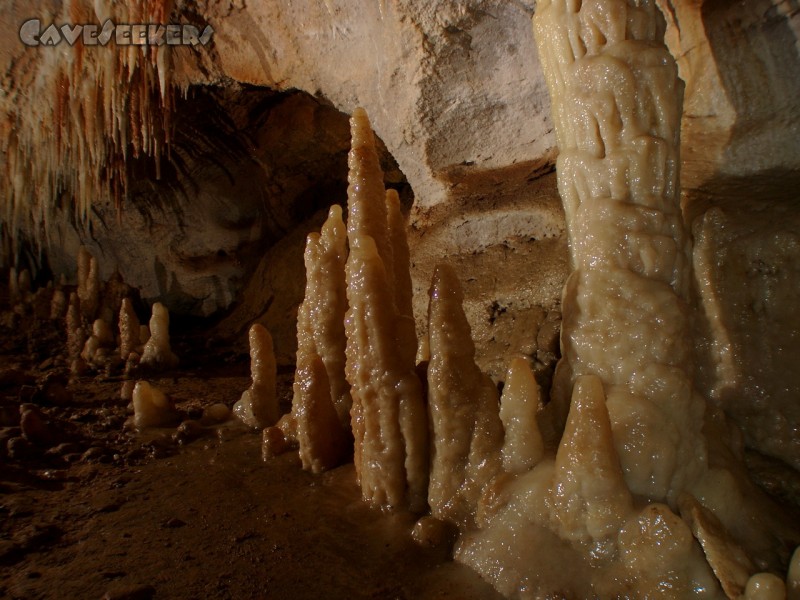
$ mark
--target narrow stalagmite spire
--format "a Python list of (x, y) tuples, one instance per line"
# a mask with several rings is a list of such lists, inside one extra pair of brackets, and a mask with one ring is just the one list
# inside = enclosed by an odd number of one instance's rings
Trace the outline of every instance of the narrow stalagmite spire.
[[(374, 505), (397, 507), (405, 506), (421, 511), (426, 503), (428, 479), (428, 458), (427, 423), (421, 383), (415, 369), (416, 340), (413, 321), (409, 316), (398, 313), (395, 297), (395, 269), (386, 194), (372, 131), (365, 110), (356, 108), (351, 119), (352, 144), (349, 156), (348, 221), (348, 236), (350, 251), (346, 266), (347, 295), (349, 307), (345, 321), (347, 341), (346, 373), (352, 396), (351, 422), (354, 438), (354, 457), (357, 475), (364, 497)], [(397, 244), (403, 245), (394, 218)]]
[(78, 268), (78, 283), (77, 292), (81, 302), (81, 310), (83, 315), (87, 321), (92, 322), (96, 316), (99, 308), (100, 300), (100, 288), (99, 267), (96, 259), (83, 245), (79, 249), (77, 262)]
[(578, 378), (574, 388), (568, 420), (556, 457), (552, 494), (554, 518), (561, 535), (568, 539), (585, 542), (591, 541), (601, 545), (613, 539), (630, 513), (632, 506), (631, 494), (626, 485), (614, 443), (601, 380), (597, 376), (586, 375)]
[(533, 468), (544, 456), (544, 446), (536, 415), (542, 403), (541, 391), (527, 360), (515, 357), (511, 362), (506, 378), (500, 405), (500, 416), (504, 429), (504, 441), (502, 449), (503, 467), (507, 473), (523, 473)]
[(409, 349), (409, 341), (400, 334), (399, 318), (396, 313), (385, 267), (375, 242), (370, 236), (350, 232), (350, 255), (347, 262), (347, 291), (349, 307), (345, 323), (347, 336), (347, 377), (352, 387), (352, 425), (355, 442), (355, 465), (364, 498), (374, 504), (394, 507), (409, 506), (413, 511), (424, 508), (427, 491), (428, 473), (427, 421), (422, 394), (422, 386), (416, 374), (414, 362), (415, 340)]
[(481, 372), (475, 361), (475, 348), (469, 325), (462, 307), (463, 297), (459, 282), (452, 268), (439, 264), (434, 273), (430, 294), (429, 320), (430, 360), (428, 371), (428, 394), (432, 441), (431, 473), (429, 500), (433, 516), (465, 527), (472, 522), (483, 487), (502, 470), (501, 450), (503, 442), (503, 427), (500, 421), (497, 390), (489, 377)]
[(324, 363), (318, 355), (311, 353), (304, 356), (297, 366), (297, 374), (294, 386), (294, 393), (297, 401), (294, 415), (297, 425), (297, 437), (299, 444), (299, 453), (304, 469), (319, 473), (337, 466), (345, 459), (349, 449), (349, 442), (346, 430), (341, 424), (331, 397), (331, 388)]
[(140, 323), (132, 304), (130, 298), (123, 298), (119, 316), (120, 344), (120, 356), (122, 360), (127, 360), (129, 356), (140, 344)]
[(249, 331), (249, 338), (251, 362), (251, 374), (253, 382), (250, 388), (243, 393), (240, 400), (233, 406), (233, 412), (242, 422), (251, 427), (261, 429), (275, 424), (281, 415), (277, 395), (276, 379), (277, 375), (277, 367), (272, 338), (268, 330), (258, 323), (252, 325)]
[(351, 148), (348, 159), (349, 168), (348, 183), (348, 232), (351, 237), (355, 234), (368, 235), (374, 240), (387, 273), (387, 283), (394, 292), (394, 264), (392, 256), (392, 241), (389, 236), (389, 225), (387, 216), (386, 195), (383, 180), (383, 175), (376, 150), (375, 139), (366, 111), (362, 108), (356, 108), (351, 117)]
[(347, 236), (340, 205), (330, 207), (328, 218), (324, 224), (320, 234), (313, 233), (308, 236), (305, 251), (306, 282), (305, 297), (298, 310), (298, 365), (309, 362), (311, 356), (319, 356), (325, 366), (331, 394), (341, 425), (348, 431), (350, 427), (350, 410), (352, 403), (349, 384), (345, 376), (345, 353), (346, 341), (344, 323), (347, 305), (345, 274), (345, 265), (347, 257)]
[[(316, 473), (337, 466), (351, 450), (350, 426), (351, 394), (345, 371), (346, 355), (345, 316), (347, 308), (345, 265), (347, 257), (347, 236), (340, 205), (330, 207), (328, 218), (319, 233), (308, 234), (304, 256), (306, 271), (306, 287), (304, 300), (298, 309), (297, 332), (298, 346), (292, 410), (279, 424), (284, 436), (299, 443), (304, 468)], [(334, 421), (329, 418), (331, 411), (335, 416)]]

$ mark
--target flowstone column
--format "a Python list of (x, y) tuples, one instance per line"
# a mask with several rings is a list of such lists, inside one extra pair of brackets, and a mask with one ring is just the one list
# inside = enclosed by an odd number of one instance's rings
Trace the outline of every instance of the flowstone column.
[(563, 423), (575, 380), (582, 375), (596, 375), (602, 381), (615, 442), (627, 484), (633, 492), (649, 498), (671, 501), (706, 469), (707, 451), (702, 432), (704, 401), (693, 389), (691, 375), (691, 342), (688, 305), (691, 277), (690, 240), (681, 215), (678, 189), (680, 124), (682, 88), (675, 63), (663, 42), (664, 22), (654, 0), (554, 0), (539, 2), (534, 20), (537, 43), (552, 100), (552, 110), (560, 152), (557, 164), (559, 190), (565, 206), (573, 271), (568, 279), (563, 298), (562, 360), (557, 370), (553, 401)]

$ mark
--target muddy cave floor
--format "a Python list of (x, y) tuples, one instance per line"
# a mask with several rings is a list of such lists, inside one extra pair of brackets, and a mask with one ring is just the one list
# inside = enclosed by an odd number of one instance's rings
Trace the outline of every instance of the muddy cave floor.
[[(288, 599), (500, 598), (493, 589), (470, 570), (448, 559), (449, 548), (419, 548), (410, 537), (414, 517), (371, 510), (360, 498), (351, 463), (317, 477), (303, 471), (295, 451), (264, 462), (261, 457), (261, 436), (231, 424), (202, 428), (199, 435), (175, 440), (176, 428), (137, 433), (125, 427), (128, 401), (120, 399), (121, 377), (92, 374), (72, 380), (63, 388), (56, 383), (69, 377), (61, 355), (64, 341), (61, 322), (22, 320), (12, 329), (0, 326), (0, 598), (27, 599), (267, 598)], [(199, 419), (203, 408), (219, 401), (230, 407), (249, 385), (249, 357), (188, 337), (176, 337), (172, 344), (186, 367), (150, 380), (172, 397), (185, 419)], [(28, 442), (20, 429), (20, 405), (37, 414)], [(288, 412), (292, 373), (278, 373), (282, 402)]]

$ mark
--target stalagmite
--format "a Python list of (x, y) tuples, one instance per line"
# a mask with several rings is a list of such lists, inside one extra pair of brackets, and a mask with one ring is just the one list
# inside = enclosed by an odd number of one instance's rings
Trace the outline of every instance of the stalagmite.
[(618, 560), (623, 569), (621, 574), (612, 567), (595, 584), (596, 596), (604, 598), (622, 597), (641, 598), (697, 598), (720, 599), (724, 596), (695, 539), (686, 523), (665, 505), (655, 502), (646, 506), (637, 512), (620, 531), (618, 537)]
[[(563, 292), (562, 358), (555, 374), (549, 416), (558, 422), (566, 410), (573, 385), (584, 374), (602, 380), (613, 437), (627, 486), (633, 493), (675, 506), (679, 495), (689, 490), (722, 521), (738, 542), (777, 566), (784, 542), (798, 535), (770, 515), (775, 510), (743, 474), (735, 481), (736, 464), (709, 470), (709, 445), (703, 433), (705, 402), (693, 386), (693, 344), (690, 328), (691, 240), (681, 214), (679, 187), (679, 142), (682, 89), (675, 64), (663, 42), (664, 22), (655, 2), (630, 3), (620, 0), (574, 3), (563, 0), (540, 2), (534, 17), (535, 34), (550, 94), (560, 154), (557, 163), (559, 190), (564, 203), (573, 269)], [(729, 510), (733, 504), (750, 517)]]
[(313, 233), (308, 236), (304, 257), (306, 270), (306, 285), (304, 299), (298, 310), (298, 364), (306, 362), (313, 356), (320, 356), (324, 364), (332, 398), (342, 427), (350, 430), (350, 411), (352, 404), (350, 385), (345, 378), (346, 346), (344, 323), (347, 306), (345, 271), (345, 264), (347, 257), (347, 236), (340, 206), (335, 205), (330, 208), (328, 217), (319, 234)]
[(431, 427), (432, 447), (429, 502), (433, 516), (466, 527), (472, 523), (484, 486), (502, 470), (503, 427), (499, 415), (499, 401), (497, 389), (487, 375), (483, 374), (475, 363), (475, 347), (471, 337), (471, 331), (462, 307), (463, 299), (460, 285), (452, 268), (440, 264), (435, 270), (430, 292), (429, 331), (431, 359), (428, 368), (428, 399)]
[(155, 303), (152, 308), (152, 315), (150, 321), (150, 337), (145, 346), (140, 364), (152, 368), (169, 369), (174, 368), (178, 365), (179, 359), (172, 351), (170, 347), (169, 326), (169, 313), (166, 307), (160, 303)]
[(565, 406), (573, 383), (581, 374), (595, 374), (603, 381), (616, 444), (630, 490), (653, 498), (670, 499), (701, 475), (706, 464), (706, 446), (701, 432), (704, 403), (691, 387), (691, 344), (687, 305), (691, 277), (689, 237), (681, 217), (677, 175), (682, 88), (674, 61), (663, 43), (663, 20), (654, 3), (592, 2), (577, 5), (561, 0), (539, 3), (534, 19), (536, 38), (550, 92), (560, 152), (556, 169), (567, 220), (573, 270), (563, 294), (562, 358), (554, 385), (555, 402)]
[(396, 282), (383, 178), (375, 148), (375, 139), (364, 109), (355, 109), (351, 121), (352, 143), (349, 156), (348, 223), (349, 256), (346, 265), (347, 296), (349, 307), (345, 321), (346, 337), (346, 373), (352, 396), (351, 422), (354, 439), (354, 462), (363, 497), (375, 506), (409, 507), (413, 510), (422, 510), (426, 502), (428, 482), (428, 431), (421, 384), (415, 370), (416, 338), (408, 317), (398, 314), (395, 299)]
[(176, 422), (178, 416), (173, 403), (163, 392), (146, 381), (138, 381), (133, 389), (132, 400), (134, 411), (134, 425), (140, 429), (152, 427), (162, 427), (172, 425)]
[(516, 358), (511, 361), (500, 401), (500, 417), (504, 430), (504, 440), (502, 450), (503, 467), (506, 472), (518, 474), (530, 470), (541, 460), (544, 454), (544, 446), (536, 415), (542, 404), (541, 391), (527, 360), (520, 358)]
[(297, 365), (298, 371), (293, 391), (298, 399), (298, 408), (295, 414), (297, 425), (297, 436), (299, 444), (299, 453), (304, 469), (319, 473), (339, 465), (347, 455), (349, 448), (347, 433), (341, 424), (331, 397), (331, 387), (328, 381), (325, 365), (320, 357), (312, 355), (303, 357), (304, 362)]
[(785, 600), (787, 597), (787, 590), (783, 580), (774, 574), (770, 573), (758, 573), (749, 578), (743, 596), (744, 600)]
[(390, 290), (390, 296), (394, 299), (394, 259), (392, 255), (392, 241), (389, 236), (389, 228), (386, 195), (383, 183), (383, 175), (376, 149), (374, 135), (366, 112), (361, 108), (356, 108), (351, 117), (351, 148), (348, 159), (349, 168), (348, 181), (348, 233), (351, 238), (356, 233), (369, 236), (374, 240), (387, 274), (386, 280)]
[(347, 346), (347, 373), (353, 399), (352, 426), (355, 442), (355, 463), (363, 497), (376, 506), (387, 505), (393, 507), (407, 506), (419, 511), (425, 504), (428, 480), (427, 420), (422, 395), (422, 386), (416, 374), (414, 365), (415, 345), (398, 337), (398, 321), (385, 270), (376, 245), (370, 236), (357, 235), (350, 238), (350, 254), (347, 264), (348, 299), (350, 307), (346, 318)]
[(120, 356), (122, 360), (128, 360), (130, 353), (134, 351), (140, 344), (140, 325), (138, 317), (129, 298), (123, 298), (119, 314), (120, 348)]
[(233, 412), (238, 419), (250, 427), (261, 429), (274, 425), (280, 417), (280, 410), (278, 402), (276, 386), (277, 368), (272, 339), (268, 330), (260, 324), (253, 324), (249, 331), (249, 338), (251, 362), (251, 375), (253, 382), (250, 388), (243, 393), (240, 400), (233, 406)]
[(612, 436), (602, 383), (596, 376), (584, 375), (576, 380), (566, 427), (556, 455), (554, 480), (552, 492), (554, 514), (559, 532), (565, 538), (593, 544), (595, 555), (611, 551), (613, 540), (632, 508), (632, 497), (625, 483)]
[(88, 363), (97, 363), (108, 356), (108, 351), (113, 348), (115, 339), (112, 331), (108, 323), (101, 319), (97, 319), (93, 322), (92, 329), (92, 334), (87, 340), (81, 353), (81, 357)]
[(84, 317), (91, 322), (97, 314), (100, 302), (100, 288), (99, 267), (96, 259), (84, 246), (80, 246), (78, 256), (78, 284), (77, 293), (81, 303), (81, 310)]

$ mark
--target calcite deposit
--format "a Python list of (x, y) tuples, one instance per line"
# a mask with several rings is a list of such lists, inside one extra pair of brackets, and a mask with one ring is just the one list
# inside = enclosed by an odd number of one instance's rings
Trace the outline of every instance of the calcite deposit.
[(248, 426), (259, 429), (274, 425), (280, 416), (276, 387), (276, 365), (271, 335), (268, 330), (259, 324), (254, 324), (250, 329), (249, 335), (252, 385), (249, 389), (244, 391), (240, 400), (233, 406), (233, 413), (241, 421)]
[(176, 367), (179, 361), (178, 357), (172, 352), (170, 344), (169, 321), (169, 311), (162, 303), (155, 303), (152, 308), (152, 314), (149, 327), (150, 335), (145, 344), (140, 364), (155, 369), (168, 369)]
[[(352, 460), (361, 498), (382, 511), (411, 511), (419, 545), (448, 549), (507, 597), (794, 598), (800, 594), (797, 518), (800, 461), (797, 297), (800, 285), (797, 195), (800, 141), (800, 12), (780, 0), (744, 2), (641, 0), (403, 1), (312, 0), (203, 2), (9, 2), (0, 9), (1, 132), (0, 259), (9, 272), (10, 328), (25, 318), (54, 320), (72, 377), (134, 375), (179, 367), (169, 342), (169, 312), (183, 315), (210, 348), (224, 348), (231, 366), (250, 349), (252, 383), (232, 412), (260, 434), (265, 460), (296, 448), (303, 468), (317, 475)], [(214, 36), (198, 47), (22, 47), (18, 27), (33, 15), (48, 21), (190, 21)], [(172, 401), (145, 382), (128, 381), (120, 394), (133, 400), (138, 428), (174, 424)], [(196, 412), (204, 426), (223, 423), (244, 383), (226, 403)], [(154, 308), (149, 328), (139, 323), (132, 305), (139, 297)], [(177, 433), (183, 442), (203, 428), (192, 419)], [(293, 371), (293, 388), (280, 390), (275, 380)], [(35, 288), (53, 273), (65, 281)]]

